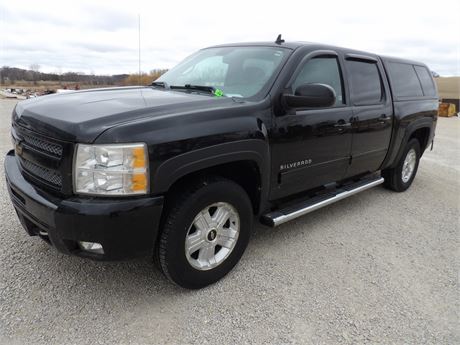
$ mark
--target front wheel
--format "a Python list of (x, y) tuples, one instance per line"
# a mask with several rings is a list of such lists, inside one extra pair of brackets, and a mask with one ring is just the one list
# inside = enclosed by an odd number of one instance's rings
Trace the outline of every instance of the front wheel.
[(420, 145), (418, 139), (411, 139), (408, 143), (396, 167), (389, 169), (383, 170), (382, 174), (385, 179), (384, 186), (389, 189), (399, 192), (403, 192), (409, 188), (413, 181), (417, 172), (421, 153)]
[(227, 274), (236, 264), (243, 254), (249, 240), (253, 220), (252, 205), (244, 189), (232, 181), (219, 178), (211, 178), (192, 183), (189, 188), (176, 195), (170, 202), (159, 241), (158, 258), (161, 269), (168, 279), (180, 286), (193, 289), (202, 288), (217, 281)]

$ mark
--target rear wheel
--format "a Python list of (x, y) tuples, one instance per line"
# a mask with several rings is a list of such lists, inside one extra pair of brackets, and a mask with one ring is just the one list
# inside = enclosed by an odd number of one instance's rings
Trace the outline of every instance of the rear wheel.
[(217, 281), (227, 274), (236, 264), (241, 257), (248, 243), (253, 220), (252, 205), (244, 189), (234, 182), (219, 178), (213, 178), (192, 183), (191, 187), (174, 197), (168, 208), (162, 232), (160, 236), (158, 250), (158, 261), (162, 270), (166, 277), (178, 285), (187, 288), (195, 289), (204, 287)]
[(417, 172), (421, 153), (419, 141), (416, 139), (411, 139), (408, 143), (396, 167), (389, 169), (383, 170), (382, 174), (385, 179), (384, 186), (389, 189), (399, 192), (403, 192), (409, 188), (413, 181)]

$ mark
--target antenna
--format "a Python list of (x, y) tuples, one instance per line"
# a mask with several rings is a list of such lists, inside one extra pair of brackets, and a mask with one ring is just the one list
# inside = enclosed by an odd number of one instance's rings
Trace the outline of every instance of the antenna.
[(285, 40), (280, 37), (283, 35), (279, 34), (275, 42), (277, 44), (281, 44), (285, 42)]
[(140, 14), (138, 14), (138, 74), (138, 78), (139, 86), (141, 83), (141, 42), (140, 23)]

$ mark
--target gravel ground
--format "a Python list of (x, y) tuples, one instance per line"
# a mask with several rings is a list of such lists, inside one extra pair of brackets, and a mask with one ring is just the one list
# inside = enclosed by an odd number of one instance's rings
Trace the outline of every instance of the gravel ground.
[[(240, 264), (224, 279), (215, 285), (199, 291), (187, 291), (173, 286), (156, 270), (148, 259), (117, 263), (99, 263), (60, 254), (37, 238), (31, 238), (22, 229), (7, 196), (4, 179), (0, 179), (0, 344), (13, 344), (354, 344), (358, 343), (387, 344), (460, 344), (458, 275), (459, 269), (460, 122), (458, 118), (439, 119), (435, 149), (424, 157), (412, 188), (401, 195), (377, 187), (275, 229), (256, 228), (251, 242)], [(14, 101), (0, 99), (0, 172), (3, 176), (3, 158), (10, 146), (9, 123)]]

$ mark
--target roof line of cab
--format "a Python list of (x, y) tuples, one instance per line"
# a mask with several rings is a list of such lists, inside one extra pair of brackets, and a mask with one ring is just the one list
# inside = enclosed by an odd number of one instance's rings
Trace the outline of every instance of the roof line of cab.
[(284, 49), (296, 50), (299, 48), (309, 47), (313, 50), (318, 49), (328, 49), (339, 50), (343, 52), (355, 54), (359, 54), (366, 55), (371, 57), (378, 58), (385, 61), (396, 62), (418, 65), (423, 66), (427, 65), (419, 61), (412, 60), (401, 58), (388, 56), (384, 55), (380, 55), (373, 53), (342, 47), (318, 43), (308, 42), (304, 42), (296, 41), (294, 42), (284, 42), (279, 44), (274, 42), (255, 42), (233, 43), (211, 46), (203, 49), (213, 48), (234, 47), (247, 47), (252, 46), (286, 48)]

